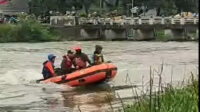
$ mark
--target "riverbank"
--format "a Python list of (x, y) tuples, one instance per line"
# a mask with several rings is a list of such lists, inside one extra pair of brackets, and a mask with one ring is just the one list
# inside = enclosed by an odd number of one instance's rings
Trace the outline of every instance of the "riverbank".
[(16, 23), (8, 23), (0, 24), (0, 43), (11, 42), (37, 42), (54, 41), (58, 41), (59, 39), (59, 37), (55, 31), (51, 29), (47, 26), (42, 25), (36, 18), (35, 16), (27, 15), (20, 15), (18, 18), (18, 22)]
[(150, 95), (145, 95), (139, 98), (139, 96), (136, 100), (136, 102), (130, 105), (126, 105), (124, 108), (125, 112), (197, 112), (199, 111), (198, 104), (199, 93), (198, 89), (199, 87), (198, 80), (196, 79), (194, 79), (194, 75), (192, 73), (191, 78), (186, 86), (183, 86), (178, 88), (171, 85), (168, 85), (168, 87), (161, 89), (158, 90), (158, 92), (153, 93), (150, 90)]

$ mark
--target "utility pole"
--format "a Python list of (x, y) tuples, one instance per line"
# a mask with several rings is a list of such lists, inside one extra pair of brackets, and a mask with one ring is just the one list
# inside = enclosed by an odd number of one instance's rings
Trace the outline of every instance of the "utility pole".
[[(133, 11), (133, 4), (134, 0), (132, 0), (132, 9)], [(133, 18), (133, 13), (131, 10), (132, 16)]]
[(132, 0), (132, 7), (133, 9), (133, 4), (134, 0)]
[(100, 12), (102, 15), (102, 0), (100, 0)]
[(32, 1), (30, 0), (28, 1), (29, 7), (29, 13), (32, 13), (32, 7), (33, 9), (32, 5)]

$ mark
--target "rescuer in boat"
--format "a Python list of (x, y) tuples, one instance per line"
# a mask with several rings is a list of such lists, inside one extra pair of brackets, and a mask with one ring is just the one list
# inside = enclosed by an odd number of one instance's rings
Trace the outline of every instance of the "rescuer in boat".
[(94, 54), (92, 56), (92, 61), (93, 65), (96, 65), (101, 64), (105, 61), (104, 60), (102, 52), (103, 47), (100, 45), (96, 45), (95, 48)]
[(70, 50), (68, 50), (67, 55), (64, 55), (63, 58), (61, 65), (61, 70), (63, 74), (65, 74), (70, 73), (74, 71), (74, 68), (72, 68), (73, 63), (74, 53)]
[(53, 54), (49, 54), (48, 56), (48, 60), (43, 63), (43, 68), (42, 72), (44, 79), (47, 79), (51, 77), (56, 76), (56, 74), (54, 68), (54, 64), (56, 56)]
[(87, 62), (88, 62), (90, 66), (91, 64), (91, 62), (88, 57), (85, 53), (82, 53), (82, 51), (81, 47), (76, 47), (75, 50), (76, 52), (74, 56), (73, 63), (74, 65), (76, 70), (82, 69), (87, 67)]

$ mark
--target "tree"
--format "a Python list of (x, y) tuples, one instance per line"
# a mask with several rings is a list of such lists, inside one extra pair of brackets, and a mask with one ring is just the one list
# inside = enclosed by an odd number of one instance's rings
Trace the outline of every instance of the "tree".
[[(87, 14), (89, 14), (90, 11), (97, 11), (97, 13), (100, 9), (105, 14), (114, 10), (116, 10), (121, 13), (124, 14), (126, 14), (130, 13), (130, 9), (132, 6), (132, 0), (29, 0), (30, 13), (32, 13), (36, 15), (37, 16), (41, 15), (45, 15), (50, 11), (58, 11), (64, 14), (67, 10), (68, 11), (74, 10), (72, 8), (73, 6), (75, 11), (79, 11), (82, 10)], [(188, 12), (189, 11), (193, 12), (197, 12), (199, 7), (198, 2), (200, 1), (198, 0), (133, 0), (133, 6), (137, 6), (139, 7), (144, 6), (148, 9), (156, 8), (158, 13), (158, 16), (162, 14), (168, 16), (168, 15), (172, 15), (178, 12), (184, 11)], [(93, 9), (91, 9), (91, 6), (93, 6)]]
[(184, 12), (189, 12), (189, 11), (193, 12), (197, 12), (198, 10), (198, 6), (199, 8), (198, 3), (199, 5), (199, 0), (175, 0), (175, 5), (177, 6), (178, 10), (179, 13), (183, 11)]

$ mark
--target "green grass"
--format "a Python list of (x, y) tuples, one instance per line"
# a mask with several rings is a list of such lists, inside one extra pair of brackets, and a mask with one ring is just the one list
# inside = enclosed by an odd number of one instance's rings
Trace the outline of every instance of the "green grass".
[(162, 91), (160, 94), (157, 92), (153, 94), (152, 95), (151, 100), (149, 96), (146, 96), (140, 99), (136, 102), (131, 105), (127, 105), (125, 109), (125, 112), (197, 112), (199, 111), (198, 104), (198, 92), (198, 86), (199, 88), (198, 80), (194, 80), (194, 79), (192, 76), (190, 83), (189, 81), (188, 85), (181, 88), (177, 88), (170, 86), (165, 89), (163, 93)]
[(28, 15), (21, 15), (18, 17), (19, 21), (19, 22), (15, 24), (8, 24), (10, 23), (2, 24), (0, 26), (0, 42), (34, 42), (51, 41), (55, 41), (59, 39), (56, 32), (52, 31), (49, 27), (43, 25), (34, 17), (36, 16)]

